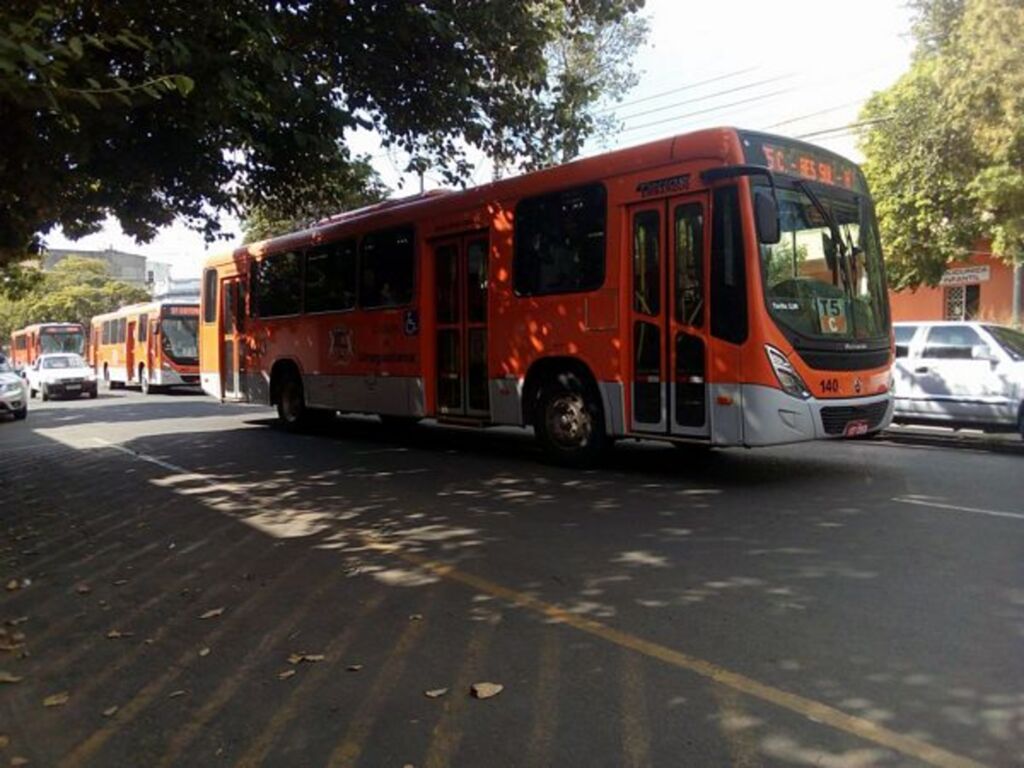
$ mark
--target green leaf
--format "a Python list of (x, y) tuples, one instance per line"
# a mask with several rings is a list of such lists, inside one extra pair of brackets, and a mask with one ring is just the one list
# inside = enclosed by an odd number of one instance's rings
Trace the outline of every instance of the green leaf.
[(75, 58), (81, 58), (84, 53), (84, 49), (82, 41), (80, 37), (75, 36), (70, 39), (68, 43), (68, 47), (71, 51)]
[(101, 105), (99, 100), (96, 96), (91, 93), (87, 91), (81, 91), (80, 94), (83, 99), (92, 106), (96, 109), (100, 109)]

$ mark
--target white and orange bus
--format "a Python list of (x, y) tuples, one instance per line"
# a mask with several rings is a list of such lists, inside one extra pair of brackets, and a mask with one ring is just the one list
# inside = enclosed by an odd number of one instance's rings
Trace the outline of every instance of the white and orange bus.
[(158, 301), (123, 307), (115, 311), (92, 318), (89, 351), (89, 359), (98, 377), (111, 389), (137, 384), (145, 395), (161, 388), (198, 384), (198, 330), (199, 310), (198, 301)]
[(41, 354), (54, 353), (72, 353), (82, 355), (85, 350), (85, 330), (80, 323), (61, 322), (33, 324), (15, 331), (11, 334), (10, 347), (12, 367), (19, 369), (30, 367)]
[(344, 213), (306, 229), (210, 258), (203, 274), (200, 369), (203, 388), (215, 397), (276, 405), (282, 422), (296, 427), (319, 413), (362, 412), (405, 423), (428, 417), (459, 424), (532, 426), (547, 452), (566, 461), (586, 460), (615, 438), (650, 438), (724, 446), (757, 446), (876, 432), (891, 421), (891, 327), (884, 268), (873, 204), (859, 168), (838, 155), (794, 140), (733, 129), (712, 129), (666, 139), (459, 192), (435, 192)]

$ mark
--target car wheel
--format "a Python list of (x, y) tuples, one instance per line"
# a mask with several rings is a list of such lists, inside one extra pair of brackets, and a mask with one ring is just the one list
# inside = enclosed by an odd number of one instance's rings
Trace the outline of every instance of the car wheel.
[(1024, 440), (1024, 403), (1023, 401), (1019, 410), (1018, 419), (1018, 431)]
[(47, 402), (50, 398), (49, 393), (45, 384), (41, 386), (40, 393), (40, 397), (43, 402)]
[(93, 388), (93, 389), (89, 391), (89, 398), (91, 399), (95, 399), (98, 397), (98, 393), (97, 388)]
[(14, 420), (24, 420), (27, 415), (27, 406), (13, 412)]
[(33, 389), (30, 389), (29, 393), (30, 397), (30, 399), (35, 399), (37, 395), (37, 390)]
[(535, 413), (534, 425), (537, 438), (549, 458), (558, 463), (573, 466), (584, 466), (594, 463), (608, 445), (601, 404), (593, 387), (587, 385), (571, 372), (564, 372), (552, 378), (542, 386)]

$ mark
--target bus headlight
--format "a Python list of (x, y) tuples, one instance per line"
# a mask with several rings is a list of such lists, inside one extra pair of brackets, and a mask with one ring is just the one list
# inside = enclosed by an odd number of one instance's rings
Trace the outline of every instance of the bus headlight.
[(789, 395), (803, 399), (808, 399), (811, 394), (805, 383), (783, 353), (770, 345), (765, 345), (766, 353), (781, 387)]

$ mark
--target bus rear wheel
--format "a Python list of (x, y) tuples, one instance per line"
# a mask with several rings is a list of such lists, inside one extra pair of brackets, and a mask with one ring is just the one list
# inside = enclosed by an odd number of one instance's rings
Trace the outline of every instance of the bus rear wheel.
[(148, 374), (148, 372), (143, 366), (139, 372), (140, 391), (144, 395), (154, 394), (157, 390), (155, 386), (151, 384)]
[(300, 430), (308, 424), (310, 414), (305, 402), (302, 381), (297, 375), (290, 373), (285, 377), (280, 386), (277, 398), (277, 411), (279, 420), (288, 430)]
[(547, 456), (555, 462), (571, 466), (584, 466), (594, 463), (608, 446), (608, 439), (605, 431), (602, 407), (595, 387), (583, 381), (575, 373), (565, 372), (553, 377), (541, 387), (534, 419), (535, 434)]

